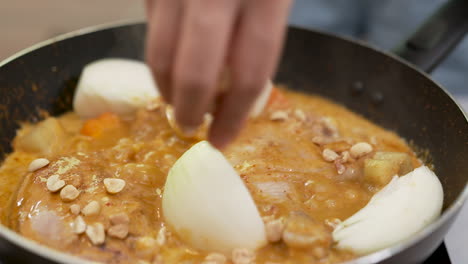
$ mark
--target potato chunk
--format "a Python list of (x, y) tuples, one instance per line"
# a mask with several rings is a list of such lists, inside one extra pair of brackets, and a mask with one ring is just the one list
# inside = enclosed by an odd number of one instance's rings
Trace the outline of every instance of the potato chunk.
[(364, 177), (365, 181), (378, 186), (383, 186), (390, 182), (391, 178), (396, 175), (404, 175), (413, 170), (411, 159), (409, 155), (405, 153), (393, 152), (376, 152), (372, 159), (366, 159), (364, 162)]
[(36, 125), (28, 127), (16, 138), (14, 143), (16, 148), (23, 151), (36, 153), (41, 154), (47, 156), (60, 150), (60, 148), (63, 148), (64, 141), (66, 140), (66, 133), (64, 129), (60, 123), (56, 118), (47, 118)]

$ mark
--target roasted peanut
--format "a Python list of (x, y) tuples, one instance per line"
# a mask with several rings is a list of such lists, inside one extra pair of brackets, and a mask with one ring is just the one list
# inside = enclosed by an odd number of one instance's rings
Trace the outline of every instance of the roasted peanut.
[(70, 206), (70, 210), (72, 214), (77, 215), (80, 213), (81, 209), (80, 205), (76, 204), (74, 204)]
[(76, 234), (81, 234), (85, 232), (86, 230), (86, 224), (84, 220), (81, 216), (77, 216), (74, 221), (73, 224), (73, 232)]
[(279, 122), (287, 120), (289, 116), (288, 117), (288, 113), (284, 111), (279, 110), (274, 112), (270, 115), (270, 120)]
[(43, 158), (39, 158), (32, 161), (29, 165), (28, 170), (29, 172), (33, 172), (46, 166), (51, 162), (47, 159)]
[(121, 192), (124, 188), (126, 184), (126, 183), (124, 180), (116, 178), (108, 178), (104, 179), (104, 184), (106, 189), (108, 193), (115, 194)]
[(127, 224), (118, 224), (110, 227), (107, 232), (109, 236), (121, 239), (123, 239), (128, 236), (129, 228)]
[(325, 161), (332, 162), (336, 160), (339, 156), (336, 152), (330, 149), (326, 148), (327, 149), (324, 149), (322, 153), (322, 157), (323, 157)]
[(350, 148), (350, 153), (353, 158), (359, 158), (368, 154), (372, 152), (373, 150), (373, 146), (365, 142), (360, 142), (355, 144)]
[(93, 245), (100, 245), (104, 243), (105, 241), (105, 232), (103, 224), (99, 223), (94, 223), (96, 224), (89, 225), (86, 227), (86, 231), (85, 232), (87, 236)]
[(65, 185), (65, 181), (61, 180), (59, 175), (51, 175), (47, 180), (46, 184), (47, 188), (50, 192), (56, 192), (63, 188)]
[(116, 213), (118, 214), (114, 214), (109, 217), (110, 222), (114, 225), (123, 224), (129, 224), (129, 220), (130, 222), (128, 215), (125, 213)]
[(88, 203), (82, 210), (83, 215), (88, 216), (95, 215), (99, 214), (101, 207), (98, 201), (92, 201)]
[(283, 231), (284, 231), (284, 224), (282, 220), (282, 219), (274, 219), (265, 221), (265, 228), (267, 240), (270, 242), (277, 242), (281, 240)]
[(74, 200), (79, 196), (80, 192), (72, 185), (67, 185), (61, 190), (60, 195), (61, 199), (66, 202), (69, 202)]

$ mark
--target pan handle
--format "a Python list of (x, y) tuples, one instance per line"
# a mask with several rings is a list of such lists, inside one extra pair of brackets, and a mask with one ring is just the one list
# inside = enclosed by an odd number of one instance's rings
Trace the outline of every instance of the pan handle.
[(463, 38), (468, 31), (468, 0), (450, 0), (440, 8), (426, 21), (407, 39), (392, 51), (397, 55), (426, 72), (431, 72), (451, 51)]

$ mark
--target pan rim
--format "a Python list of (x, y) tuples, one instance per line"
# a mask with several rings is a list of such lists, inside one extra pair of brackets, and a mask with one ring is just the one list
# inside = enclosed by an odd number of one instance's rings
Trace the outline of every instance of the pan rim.
[[(397, 254), (414, 245), (432, 233), (436, 230), (449, 219), (459, 212), (464, 203), (468, 198), (468, 181), (463, 190), (454, 201), (442, 214), (438, 219), (410, 238), (395, 245), (358, 258), (344, 263), (349, 264), (364, 264), (377, 263)], [(96, 263), (73, 255), (56, 250), (40, 244), (30, 239), (20, 235), (2, 224), (0, 224), (0, 236), (8, 240), (17, 246), (46, 258), (63, 263)], [(125, 26), (133, 26), (146, 23), (144, 19), (127, 19), (83, 28), (60, 35), (38, 43), (15, 53), (0, 62), (0, 68), (18, 58), (29, 53), (51, 44), (64, 40), (79, 36), (97, 32), (103, 30), (107, 30)], [(319, 30), (307, 28), (295, 25), (290, 25), (289, 28), (293, 28), (326, 36), (332, 38), (348, 42), (387, 56), (401, 63), (427, 78), (443, 91), (459, 109), (468, 123), (468, 118), (467, 113), (447, 90), (427, 74), (410, 63), (387, 51), (382, 50), (360, 40)]]

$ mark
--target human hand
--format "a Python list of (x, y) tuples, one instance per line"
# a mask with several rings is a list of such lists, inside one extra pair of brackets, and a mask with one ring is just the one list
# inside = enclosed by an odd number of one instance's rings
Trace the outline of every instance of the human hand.
[[(174, 106), (177, 121), (184, 131), (188, 133), (195, 130), (203, 121), (204, 114), (213, 110), (214, 119), (209, 132), (209, 139), (216, 147), (222, 147), (229, 143), (239, 132), (249, 113), (251, 107), (267, 81), (274, 73), (285, 33), (288, 13), (292, 0), (146, 0), (148, 17), (148, 32), (146, 52), (147, 61), (157, 81), (161, 93), (166, 101)], [(229, 89), (221, 93), (218, 88), (219, 78), (226, 68), (229, 72)]]

